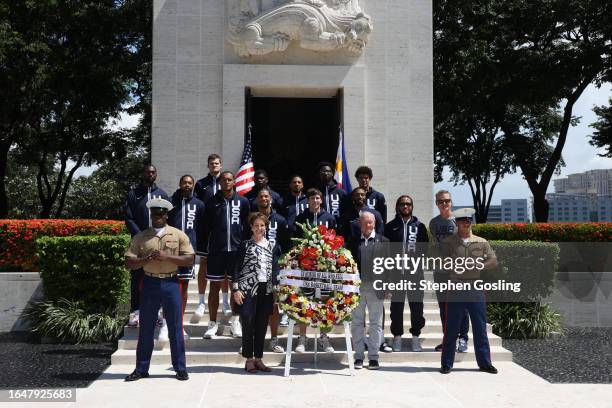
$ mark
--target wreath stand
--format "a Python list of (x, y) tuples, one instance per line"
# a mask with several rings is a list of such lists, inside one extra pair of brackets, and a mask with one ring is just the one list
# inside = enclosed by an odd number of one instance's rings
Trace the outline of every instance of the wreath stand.
[[(296, 321), (291, 318), (289, 318), (288, 332), (285, 365), (284, 376), (286, 377), (290, 376), (291, 363), (292, 349), (292, 345), (294, 333), (294, 329)], [(349, 365), (350, 377), (355, 375), (350, 330), (350, 325), (348, 321), (344, 321), (343, 324), (345, 332), (346, 348), (346, 352)], [(317, 364), (318, 346), (317, 342), (320, 334), (320, 328), (317, 328), (314, 345), (314, 367), (317, 368)]]

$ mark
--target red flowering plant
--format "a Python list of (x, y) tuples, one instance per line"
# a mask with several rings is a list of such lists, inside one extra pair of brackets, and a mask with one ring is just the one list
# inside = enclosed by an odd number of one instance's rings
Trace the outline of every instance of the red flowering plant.
[(124, 223), (120, 221), (98, 220), (43, 219), (19, 220), (7, 220), (0, 220), (0, 271), (39, 271), (39, 263), (36, 253), (36, 239), (42, 237), (60, 237), (80, 235), (118, 235), (126, 232)]
[[(304, 234), (304, 238), (294, 238), (296, 245), (287, 253), (282, 256), (279, 262), (281, 270), (281, 282), (279, 292), (279, 303), (281, 308), (294, 320), (308, 324), (314, 327), (324, 328), (339, 324), (349, 318), (352, 311), (359, 303), (359, 287), (360, 283), (357, 265), (348, 249), (343, 247), (344, 243), (344, 238), (336, 233), (334, 229), (329, 229), (323, 225), (317, 227), (309, 224), (298, 224)], [(321, 295), (317, 289), (321, 290), (330, 295)]]

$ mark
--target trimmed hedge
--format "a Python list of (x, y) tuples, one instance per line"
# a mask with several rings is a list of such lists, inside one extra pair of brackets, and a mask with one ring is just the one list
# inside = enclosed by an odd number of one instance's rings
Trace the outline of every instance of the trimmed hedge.
[[(555, 243), (528, 241), (490, 241), (491, 246), (496, 254), (499, 263), (498, 267), (492, 270), (485, 271), (485, 277), (489, 280), (504, 279), (511, 282), (521, 282), (521, 290), (520, 301), (539, 301), (551, 294), (554, 286), (554, 279), (555, 273), (558, 269), (560, 253), (559, 245)], [(514, 299), (503, 299), (509, 301)]]
[(116, 310), (119, 305), (129, 300), (130, 273), (124, 264), (124, 253), (130, 241), (130, 235), (111, 236), (44, 237), (37, 240), (37, 254), (40, 260), (41, 272), (45, 300), (56, 301), (63, 299), (79, 303), (87, 313), (111, 313)]
[(554, 287), (554, 278), (560, 262), (560, 251), (559, 244), (533, 241), (489, 241), (500, 263), (496, 269), (487, 272), (489, 280), (502, 279), (512, 282), (521, 282), (521, 295), (488, 296), (490, 301), (487, 308), (488, 321), (492, 324), (494, 333), (504, 338), (546, 338), (553, 332), (562, 330), (560, 315), (554, 311), (550, 305), (542, 305), (541, 301), (551, 293)]
[(42, 237), (54, 237), (100, 235), (115, 235), (127, 232), (123, 221), (40, 219), (33, 220), (0, 220), (0, 271), (39, 271), (40, 267), (36, 253), (36, 239)]
[(565, 242), (612, 242), (612, 222), (603, 222), (601, 223), (523, 223), (501, 224), (478, 224), (473, 226), (473, 233), (488, 240), (511, 241), (518, 241)]

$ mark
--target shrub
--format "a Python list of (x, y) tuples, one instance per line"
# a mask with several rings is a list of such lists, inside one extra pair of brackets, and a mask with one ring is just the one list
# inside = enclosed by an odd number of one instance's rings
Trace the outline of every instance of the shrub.
[(482, 224), (474, 225), (473, 232), (477, 235), (489, 240), (497, 240), (508, 241), (525, 240), (547, 242), (612, 242), (612, 222), (603, 222), (601, 223), (523, 223), (501, 224)]
[(506, 338), (526, 339), (527, 338), (546, 338), (553, 332), (558, 332), (562, 331), (562, 320), (560, 315), (548, 304), (541, 304), (537, 302), (531, 303), (494, 303), (488, 304), (488, 321), (492, 324), (494, 333), (501, 337)]
[(126, 232), (124, 223), (120, 221), (37, 219), (32, 220), (0, 220), (0, 271), (39, 271), (40, 267), (36, 253), (36, 239), (42, 237), (59, 237), (80, 235), (84, 236), (91, 235), (114, 235)]
[(558, 269), (560, 252), (558, 244), (554, 243), (523, 241), (490, 241), (491, 246), (496, 254), (499, 263), (498, 267), (492, 270), (485, 270), (484, 276), (486, 280), (493, 281), (503, 279), (509, 282), (521, 282), (521, 294), (512, 294), (500, 297), (499, 293), (494, 293), (490, 300), (499, 301), (508, 301), (537, 302), (551, 294), (554, 284), (555, 273)]
[(119, 315), (115, 312), (97, 313), (88, 313), (82, 306), (80, 302), (75, 302), (65, 299), (60, 299), (56, 301), (46, 301), (29, 304), (24, 311), (24, 315), (30, 324), (30, 332), (41, 337), (47, 337), (70, 343), (99, 342), (109, 342), (118, 338), (127, 319), (126, 315)]
[(129, 300), (130, 273), (124, 265), (124, 254), (130, 240), (128, 235), (111, 236), (44, 237), (37, 240), (37, 254), (40, 259), (41, 273), (45, 300), (58, 301), (63, 298), (77, 302), (89, 313), (99, 313), (116, 310), (118, 305)]
[(560, 252), (558, 243), (553, 243), (526, 241), (490, 241), (491, 245), (500, 263), (499, 267), (488, 272), (490, 280), (503, 279), (507, 281), (521, 283), (521, 294), (501, 295), (497, 293), (487, 294), (489, 300), (494, 302), (488, 304), (488, 321), (493, 325), (493, 329), (496, 334), (504, 338), (544, 338), (549, 336), (551, 332), (561, 330), (561, 316), (548, 304), (540, 304), (541, 300), (549, 295), (553, 291), (555, 273), (558, 269)]

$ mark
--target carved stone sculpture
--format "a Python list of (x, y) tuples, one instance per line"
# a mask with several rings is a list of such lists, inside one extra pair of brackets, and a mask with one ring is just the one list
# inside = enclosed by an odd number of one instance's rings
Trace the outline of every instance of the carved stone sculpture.
[(291, 41), (296, 41), (302, 48), (318, 51), (332, 51), (344, 48), (357, 55), (361, 53), (372, 30), (371, 19), (360, 8), (357, 0), (229, 0), (228, 5), (229, 25), (227, 38), (241, 57), (266, 54), (286, 50)]

